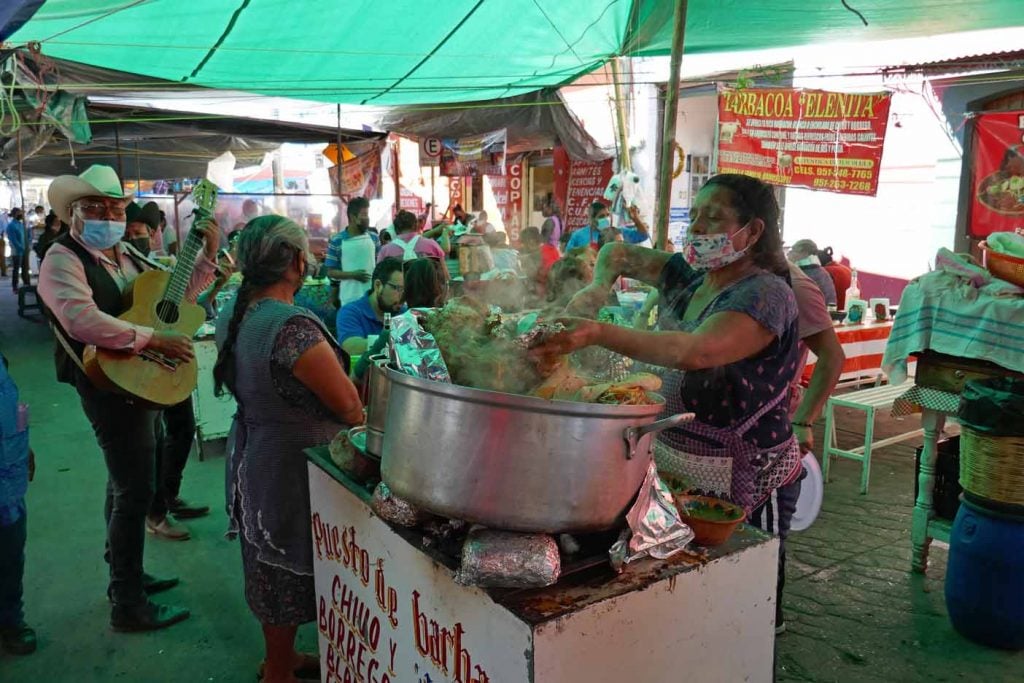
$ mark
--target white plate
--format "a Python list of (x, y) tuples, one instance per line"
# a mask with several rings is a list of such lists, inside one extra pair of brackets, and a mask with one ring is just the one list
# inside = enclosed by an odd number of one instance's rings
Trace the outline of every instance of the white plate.
[(790, 531), (801, 531), (810, 527), (816, 519), (820, 511), (823, 498), (823, 479), (820, 467), (813, 453), (806, 453), (801, 461), (807, 474), (802, 481), (800, 495), (790, 525)]

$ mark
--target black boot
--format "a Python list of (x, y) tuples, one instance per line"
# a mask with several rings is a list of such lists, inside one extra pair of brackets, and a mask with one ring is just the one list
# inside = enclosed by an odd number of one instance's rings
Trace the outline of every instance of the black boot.
[(190, 616), (189, 610), (179, 607), (164, 605), (159, 605), (148, 601), (143, 603), (128, 605), (115, 603), (112, 607), (111, 616), (111, 629), (118, 632), (135, 632), (159, 630), (183, 621)]

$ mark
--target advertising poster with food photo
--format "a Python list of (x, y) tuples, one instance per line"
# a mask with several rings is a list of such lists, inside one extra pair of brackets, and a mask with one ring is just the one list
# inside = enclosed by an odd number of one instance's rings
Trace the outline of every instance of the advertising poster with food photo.
[(877, 192), (878, 179), (891, 101), (890, 93), (845, 93), (817, 90), (770, 88), (726, 89), (719, 92), (718, 172), (747, 174), (773, 185), (793, 186), (842, 193), (874, 196)]
[(1024, 111), (1004, 111), (978, 115), (975, 123), (973, 145), (969, 235), (976, 239), (982, 239), (995, 232), (1011, 232), (1018, 228), (1024, 228)]

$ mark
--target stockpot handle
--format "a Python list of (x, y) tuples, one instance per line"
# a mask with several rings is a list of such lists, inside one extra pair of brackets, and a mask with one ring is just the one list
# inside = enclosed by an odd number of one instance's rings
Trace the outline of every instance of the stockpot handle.
[(626, 456), (629, 461), (635, 457), (637, 448), (640, 440), (646, 435), (660, 432), (666, 429), (677, 427), (682, 424), (692, 421), (696, 416), (692, 413), (681, 413), (638, 427), (629, 427), (624, 430), (623, 436), (627, 445), (627, 452)]

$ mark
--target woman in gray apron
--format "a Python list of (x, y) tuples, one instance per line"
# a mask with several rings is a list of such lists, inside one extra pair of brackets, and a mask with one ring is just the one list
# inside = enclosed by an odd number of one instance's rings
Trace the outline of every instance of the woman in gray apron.
[[(725, 174), (710, 178), (693, 203), (689, 230), (678, 254), (618, 243), (606, 245), (600, 252), (593, 283), (578, 294), (569, 305), (569, 311), (591, 312), (604, 301), (611, 286), (621, 276), (639, 279), (659, 288), (659, 330), (647, 332), (576, 318), (564, 319), (568, 330), (547, 342), (538, 353), (561, 354), (594, 344), (664, 369), (667, 412), (694, 412), (694, 422), (660, 434), (654, 450), (659, 469), (685, 481), (692, 490), (732, 501), (746, 509), (751, 523), (780, 536), (779, 599), (783, 582), (784, 542), (799, 493), (800, 453), (788, 416), (788, 392), (799, 361), (796, 300), (786, 278), (787, 268), (778, 227), (779, 209), (772, 188), (749, 176)], [(777, 629), (782, 627), (782, 611), (777, 611)]]

